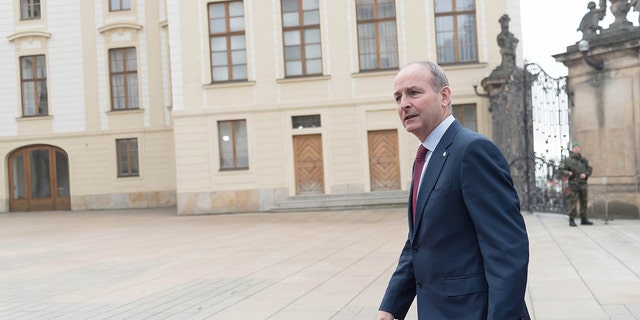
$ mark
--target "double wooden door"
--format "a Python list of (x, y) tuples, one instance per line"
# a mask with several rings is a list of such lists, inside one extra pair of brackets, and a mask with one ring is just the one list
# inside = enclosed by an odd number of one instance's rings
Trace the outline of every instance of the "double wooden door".
[(324, 194), (324, 175), (323, 160), (322, 139), (320, 134), (313, 134), (309, 135), (299, 135), (293, 136), (294, 158), (295, 164), (296, 194), (301, 195), (320, 194)]
[(378, 131), (368, 131), (369, 163), (371, 191), (382, 191), (401, 190), (400, 179), (400, 175), (398, 151), (398, 141), (397, 130), (378, 130)]
[[(397, 130), (368, 131), (369, 161), (371, 191), (378, 191), (401, 190), (398, 150), (398, 141)], [(300, 195), (319, 194), (324, 194), (324, 174), (322, 140), (320, 133), (309, 135), (297, 135), (293, 137), (296, 187), (296, 194)]]
[(37, 211), (60, 210), (70, 210), (69, 167), (67, 154), (62, 150), (56, 147), (45, 145), (36, 145), (22, 148), (15, 151), (9, 156), (10, 211)]

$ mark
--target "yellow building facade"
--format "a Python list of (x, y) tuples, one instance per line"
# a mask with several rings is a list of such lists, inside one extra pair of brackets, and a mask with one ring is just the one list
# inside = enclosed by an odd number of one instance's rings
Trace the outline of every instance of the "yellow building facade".
[(495, 36), (500, 32), (499, 18), (506, 13), (511, 17), (510, 30), (520, 39), (518, 0), (253, 0), (239, 1), (121, 0), (72, 2), (19, 0), (11, 1), (12, 10), (0, 12), (0, 31), (6, 41), (0, 41), (0, 92), (5, 98), (0, 104), (0, 148), (4, 168), (0, 175), (0, 212), (34, 210), (85, 210), (176, 206), (178, 214), (197, 214), (270, 211), (286, 198), (299, 195), (364, 193), (407, 189), (417, 141), (401, 127), (392, 97), (393, 79), (401, 65), (418, 60), (437, 61), (447, 72), (454, 95), (454, 112), (464, 125), (491, 137), (491, 120), (487, 100), (476, 95), (472, 87), (502, 62)]
[(0, 151), (4, 165), (0, 175), (0, 211), (57, 210), (80, 210), (174, 206), (176, 190), (173, 132), (170, 114), (170, 81), (166, 8), (160, 1), (135, 1), (131, 4), (106, 1), (50, 1), (17, 0), (2, 2), (0, 33), (0, 58), (2, 62), (0, 77), (3, 99), (0, 103)]

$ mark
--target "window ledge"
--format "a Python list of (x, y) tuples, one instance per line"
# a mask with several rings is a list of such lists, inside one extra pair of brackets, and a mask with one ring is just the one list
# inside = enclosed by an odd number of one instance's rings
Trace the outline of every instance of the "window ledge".
[(205, 89), (212, 89), (225, 88), (242, 87), (246, 87), (255, 86), (255, 81), (234, 81), (232, 82), (228, 82), (212, 83), (203, 85), (204, 90)]
[(118, 175), (117, 178), (120, 179), (132, 179), (136, 178), (141, 180), (141, 176), (139, 174), (137, 175), (123, 175), (125, 176)]
[(487, 63), (479, 62), (474, 62), (472, 63), (460, 63), (446, 64), (440, 65), (443, 70), (452, 70), (471, 69), (477, 68), (479, 69), (486, 68), (488, 64)]
[(326, 75), (320, 75), (318, 76), (314, 76), (294, 77), (281, 79), (277, 79), (277, 83), (286, 83), (305, 82), (319, 81), (330, 80), (332, 76)]
[(221, 168), (217, 171), (220, 172), (226, 172), (231, 173), (236, 172), (245, 173), (249, 171), (249, 167), (238, 167), (234, 168)]
[(112, 110), (105, 112), (109, 115), (119, 115), (134, 114), (143, 113), (145, 112), (144, 109), (138, 108), (136, 109), (124, 109)]
[(384, 69), (386, 70), (367, 71), (356, 73), (352, 73), (352, 77), (357, 78), (377, 77), (382, 76), (387, 76), (392, 75), (394, 76), (398, 73), (399, 69)]
[(45, 116), (25, 116), (15, 119), (19, 122), (38, 121), (49, 121), (53, 119), (53, 116), (51, 115), (47, 115)]

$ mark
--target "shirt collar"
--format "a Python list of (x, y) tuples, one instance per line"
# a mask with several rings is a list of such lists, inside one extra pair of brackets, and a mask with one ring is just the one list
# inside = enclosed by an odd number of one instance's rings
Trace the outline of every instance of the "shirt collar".
[(422, 143), (423, 146), (432, 152), (433, 152), (443, 136), (448, 128), (453, 123), (455, 119), (453, 115), (450, 115), (442, 121), (429, 135)]

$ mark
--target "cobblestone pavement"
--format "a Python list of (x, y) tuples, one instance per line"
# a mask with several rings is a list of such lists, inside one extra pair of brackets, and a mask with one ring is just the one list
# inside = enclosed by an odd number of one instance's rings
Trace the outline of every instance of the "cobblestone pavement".
[[(171, 209), (75, 212), (33, 212), (0, 214), (0, 319), (288, 319), (374, 319), (378, 305), (407, 234), (405, 209), (393, 209), (269, 214), (265, 213), (198, 216), (178, 216)], [(595, 221), (595, 226), (570, 228), (564, 216), (537, 213), (525, 215), (531, 246), (530, 276), (527, 296), (529, 308), (536, 320), (574, 319), (579, 320), (613, 319), (617, 320), (640, 319), (640, 220)], [(418, 319), (413, 308), (408, 319)]]

